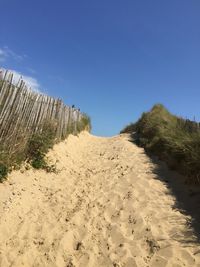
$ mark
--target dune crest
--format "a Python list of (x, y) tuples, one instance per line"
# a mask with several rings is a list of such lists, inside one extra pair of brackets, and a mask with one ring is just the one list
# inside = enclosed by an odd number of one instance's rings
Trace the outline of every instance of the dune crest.
[(0, 185), (0, 266), (4, 267), (37, 266), (46, 267), (77, 267), (87, 266), (96, 267), (165, 267), (200, 266), (200, 246), (192, 230), (189, 226), (190, 217), (182, 214), (179, 210), (174, 208), (175, 199), (171, 194), (166, 184), (157, 178), (154, 171), (155, 166), (144, 152), (144, 150), (129, 142), (128, 135), (122, 135), (111, 138), (96, 137), (84, 132), (79, 137), (71, 136), (65, 141), (54, 146), (48, 155), (50, 161), (57, 164), (58, 174), (31, 170), (13, 172), (5, 183)]

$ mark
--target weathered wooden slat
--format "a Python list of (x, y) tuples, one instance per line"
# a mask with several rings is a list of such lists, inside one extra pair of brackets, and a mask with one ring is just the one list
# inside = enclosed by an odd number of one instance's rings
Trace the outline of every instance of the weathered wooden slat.
[(22, 119), (23, 113), (23, 108), (26, 101), (26, 96), (27, 92), (23, 84), (23, 87), (19, 95), (18, 99), (19, 103), (16, 110), (14, 114), (15, 114), (15, 119), (16, 117), (15, 123), (13, 129), (14, 135), (16, 137), (11, 140), (15, 140), (19, 137), (18, 136), (21, 132), (23, 127), (23, 123), (24, 123)]

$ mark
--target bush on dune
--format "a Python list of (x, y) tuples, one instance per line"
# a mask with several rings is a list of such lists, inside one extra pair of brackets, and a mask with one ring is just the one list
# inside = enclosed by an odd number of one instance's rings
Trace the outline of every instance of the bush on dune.
[(152, 154), (157, 156), (164, 161), (172, 168), (187, 176), (189, 181), (193, 183), (200, 184), (200, 127), (199, 123), (192, 121), (183, 119), (173, 115), (162, 105), (158, 104), (153, 107), (150, 112), (144, 113), (139, 120), (135, 123), (130, 125), (122, 130), (121, 133), (127, 132), (130, 133), (135, 133), (136, 139), (137, 144), (145, 148), (146, 151)]
[(27, 159), (31, 164), (34, 168), (38, 169), (42, 168), (45, 169), (48, 165), (45, 160), (45, 156), (49, 149), (53, 147), (55, 140), (56, 136), (55, 129), (53, 123), (47, 122), (44, 126), (42, 132), (40, 133), (36, 133), (32, 135), (27, 144), (26, 153), (26, 157)]
[(80, 132), (85, 130), (89, 132), (91, 131), (91, 120), (89, 116), (87, 114), (83, 113), (83, 115), (80, 121), (77, 126), (77, 130), (79, 134)]
[[(18, 141), (19, 145), (13, 153), (10, 153), (6, 147), (1, 143), (0, 150), (0, 182), (6, 179), (8, 173), (14, 169), (19, 169), (21, 164), (26, 160), (33, 168), (38, 169), (43, 169), (49, 172), (56, 172), (56, 166), (48, 164), (45, 157), (47, 153), (53, 146), (58, 140), (56, 138), (56, 121), (45, 121), (44, 126), (43, 124), (40, 131), (32, 134), (26, 142), (24, 142), (23, 133)], [(69, 124), (67, 129), (66, 136), (62, 138), (64, 139), (70, 134), (77, 134), (84, 130), (91, 131), (91, 121), (89, 116), (84, 113), (81, 119), (77, 124), (76, 128), (74, 124)]]

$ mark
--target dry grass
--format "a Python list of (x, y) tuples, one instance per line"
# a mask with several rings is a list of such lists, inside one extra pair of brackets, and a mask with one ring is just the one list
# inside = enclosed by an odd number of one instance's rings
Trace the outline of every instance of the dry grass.
[(200, 184), (200, 127), (198, 123), (188, 120), (183, 119), (173, 115), (163, 106), (159, 104), (154, 106), (150, 112), (144, 113), (138, 121), (138, 122), (129, 125), (122, 130), (121, 133), (126, 132), (130, 133), (134, 133), (134, 141), (139, 145), (145, 148), (146, 151), (152, 154), (158, 156), (162, 160), (163, 160), (172, 168), (187, 176), (190, 183)]

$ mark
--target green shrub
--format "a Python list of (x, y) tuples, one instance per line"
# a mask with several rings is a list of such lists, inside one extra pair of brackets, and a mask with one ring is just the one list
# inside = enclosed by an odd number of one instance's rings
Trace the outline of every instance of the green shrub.
[(41, 168), (46, 168), (47, 164), (45, 161), (45, 156), (49, 149), (53, 147), (55, 140), (55, 136), (56, 136), (55, 132), (55, 128), (53, 124), (51, 123), (46, 123), (41, 132), (42, 133), (34, 133), (27, 143), (26, 156), (28, 160), (34, 168), (38, 169)]
[(0, 182), (1, 182), (7, 177), (8, 173), (8, 167), (2, 163), (0, 163)]
[(120, 134), (127, 133), (131, 133), (135, 132), (136, 128), (135, 130), (135, 124), (131, 123), (130, 124), (126, 126), (123, 130), (120, 131)]
[(45, 169), (47, 164), (46, 163), (45, 159), (43, 158), (45, 157), (36, 157), (38, 158), (34, 158), (31, 160), (31, 164), (33, 168), (38, 169)]
[[(40, 125), (41, 130), (35, 133), (28, 140), (24, 136), (23, 132), (23, 128), (16, 141), (16, 145), (13, 147), (12, 151), (8, 151), (6, 145), (2, 144), (0, 146), (0, 182), (2, 182), (6, 177), (9, 171), (20, 168), (21, 163), (27, 160), (33, 168), (38, 169), (44, 169), (48, 172), (57, 172), (55, 165), (51, 165), (47, 164), (45, 157), (50, 148), (52, 148), (55, 142), (57, 142), (56, 137), (56, 130), (57, 128), (56, 121), (45, 121), (44, 125)], [(65, 136), (62, 136), (62, 139), (64, 139), (70, 134), (75, 134), (83, 130), (91, 130), (91, 124), (90, 119), (85, 113), (75, 128), (75, 123), (68, 124), (68, 128)]]
[(200, 128), (199, 123), (194, 122), (189, 120), (185, 120), (169, 113), (169, 112), (164, 106), (159, 104), (153, 107), (150, 112), (144, 113), (140, 119), (136, 123), (132, 124), (125, 128), (122, 132), (127, 132), (132, 133), (134, 132), (137, 137), (137, 144), (145, 148), (146, 151), (151, 153), (159, 157), (160, 159), (165, 161), (172, 168), (187, 176), (191, 182), (200, 184)]
[(85, 130), (90, 132), (91, 130), (91, 121), (90, 117), (86, 114), (84, 113), (82, 116), (81, 120), (78, 122), (77, 127), (77, 132), (80, 132)]

